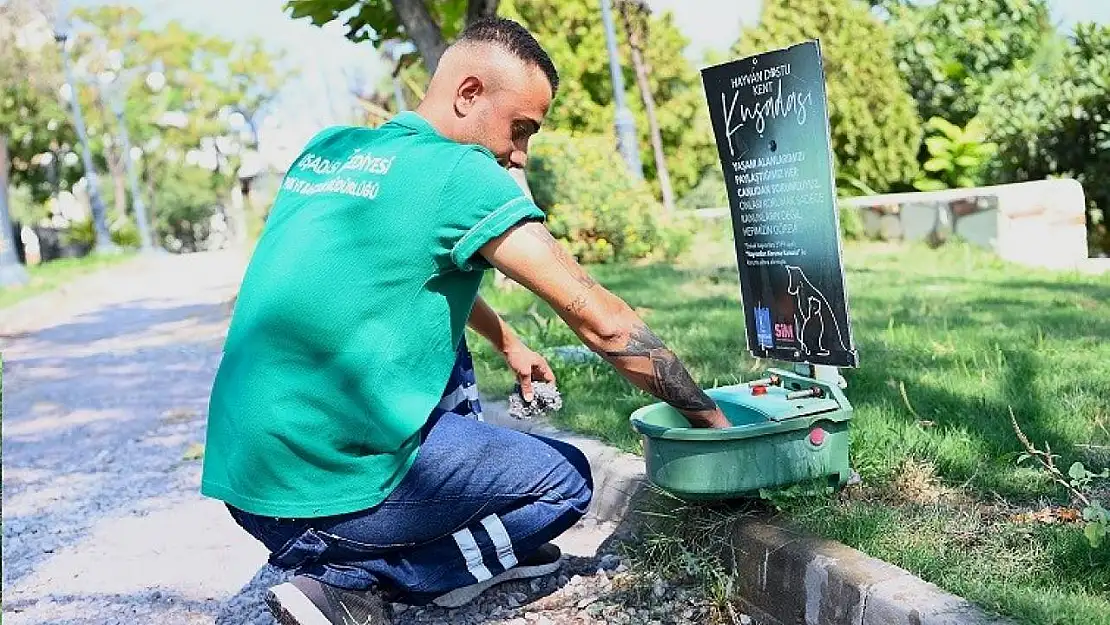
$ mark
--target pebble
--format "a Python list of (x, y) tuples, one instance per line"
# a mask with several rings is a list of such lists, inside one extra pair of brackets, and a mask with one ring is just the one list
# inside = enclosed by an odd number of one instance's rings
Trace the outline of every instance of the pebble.
[(621, 564), (620, 559), (618, 556), (611, 554), (605, 554), (600, 561), (600, 566), (603, 570), (612, 571), (618, 568)]
[(667, 589), (666, 584), (661, 578), (657, 578), (653, 585), (652, 591), (654, 595), (658, 598), (662, 598), (665, 596)]

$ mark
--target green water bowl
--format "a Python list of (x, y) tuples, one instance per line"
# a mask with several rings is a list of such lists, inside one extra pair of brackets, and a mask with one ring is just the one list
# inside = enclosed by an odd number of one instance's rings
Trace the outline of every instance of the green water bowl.
[[(716, 500), (758, 496), (759, 491), (803, 483), (823, 482), (834, 487), (844, 486), (850, 477), (848, 428), (853, 410), (838, 387), (776, 370), (771, 370), (782, 382), (754, 393), (751, 386), (744, 384), (707, 389), (706, 393), (716, 401), (733, 427), (720, 429), (692, 428), (683, 415), (665, 403), (655, 403), (636, 410), (630, 417), (632, 427), (643, 436), (645, 464), (648, 478), (655, 485), (681, 498), (693, 500)], [(816, 387), (821, 389), (823, 397), (791, 398), (790, 393)]]

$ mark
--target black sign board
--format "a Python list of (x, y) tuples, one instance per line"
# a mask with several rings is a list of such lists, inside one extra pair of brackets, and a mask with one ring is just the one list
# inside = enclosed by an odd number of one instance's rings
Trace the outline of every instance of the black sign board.
[(819, 43), (815, 40), (701, 70), (729, 198), (749, 347), (754, 356), (767, 359), (849, 367), (858, 366), (858, 355), (852, 338), (840, 249), (839, 224), (830, 145), (825, 83)]

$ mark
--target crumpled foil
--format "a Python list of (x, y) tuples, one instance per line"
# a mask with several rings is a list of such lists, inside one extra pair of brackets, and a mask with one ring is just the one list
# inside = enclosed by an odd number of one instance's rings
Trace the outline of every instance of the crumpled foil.
[(523, 399), (519, 382), (515, 386), (508, 399), (508, 414), (517, 419), (532, 419), (545, 416), (562, 408), (562, 396), (553, 384), (544, 382), (533, 382), (532, 386), (534, 397), (532, 401), (528, 402)]

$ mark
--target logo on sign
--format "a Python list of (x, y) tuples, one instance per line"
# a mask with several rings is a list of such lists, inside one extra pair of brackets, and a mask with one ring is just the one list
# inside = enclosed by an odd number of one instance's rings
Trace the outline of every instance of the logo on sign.
[(770, 313), (769, 309), (765, 307), (754, 307), (754, 317), (758, 344), (762, 347), (773, 347), (772, 327)]
[(794, 327), (792, 324), (782, 323), (774, 323), (774, 338), (784, 341), (795, 341), (795, 336)]

